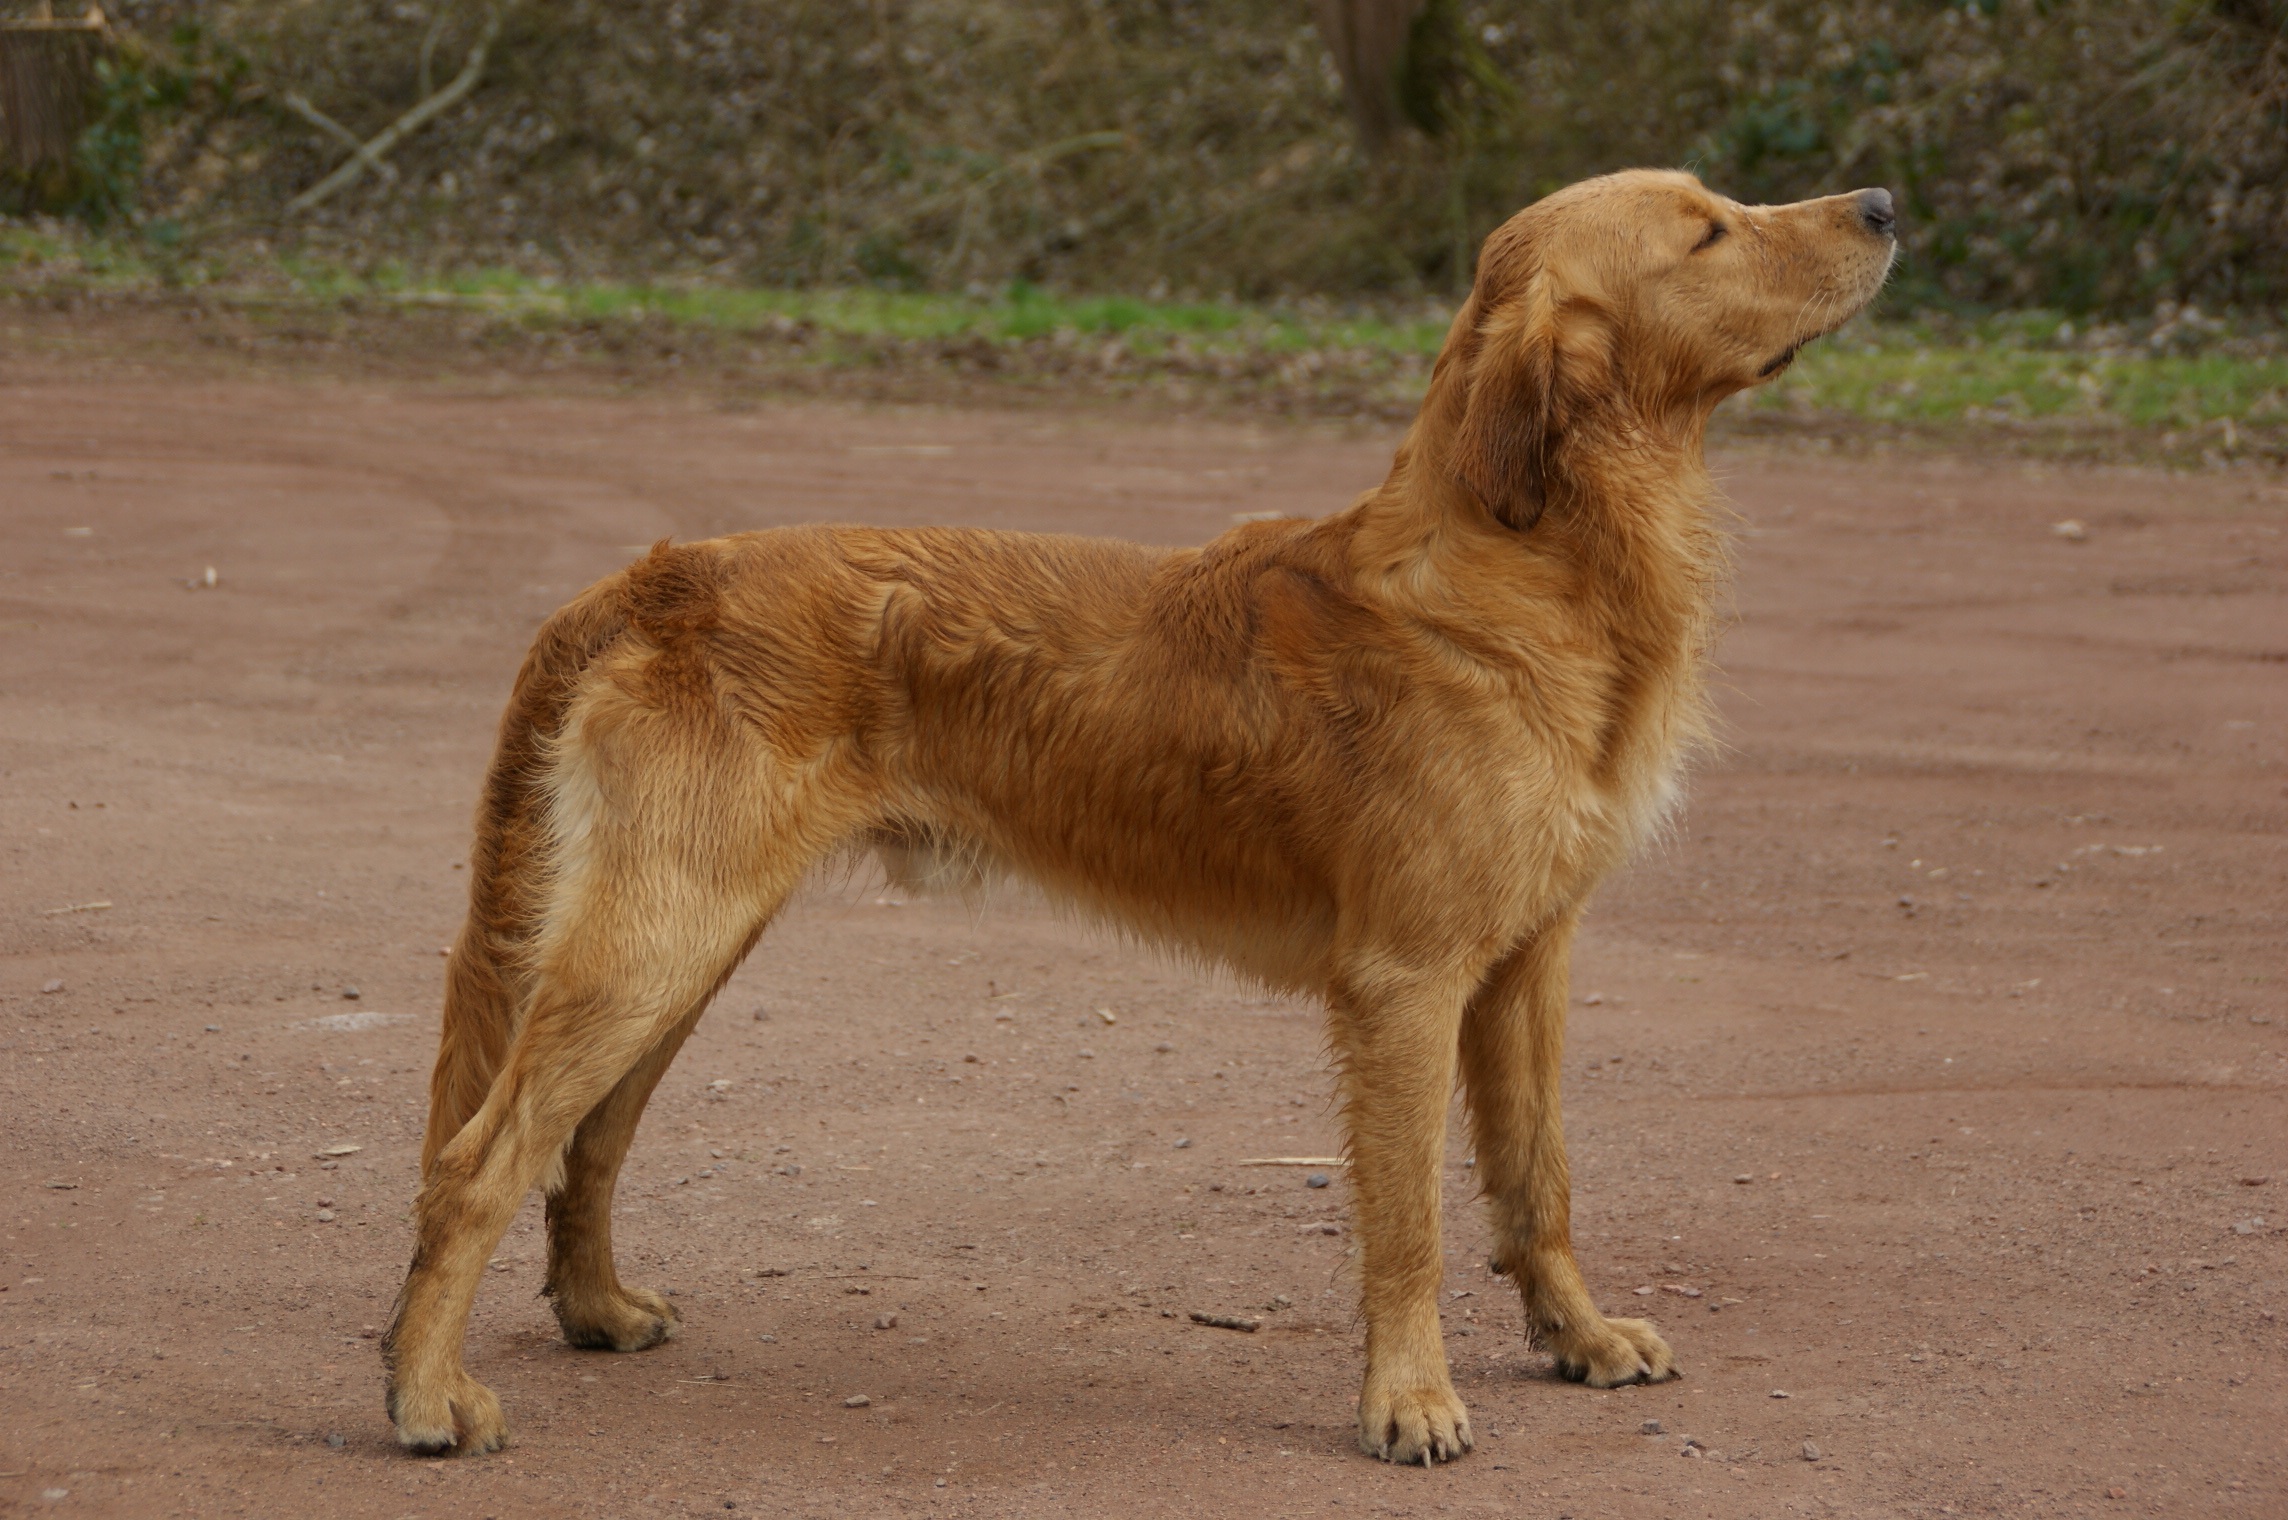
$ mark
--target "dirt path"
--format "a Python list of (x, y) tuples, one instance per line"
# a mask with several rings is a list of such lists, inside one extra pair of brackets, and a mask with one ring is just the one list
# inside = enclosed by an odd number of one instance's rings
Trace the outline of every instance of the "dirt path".
[[(2282, 997), (2288, 778), (2288, 560), (2282, 492), (2237, 480), (1745, 454), (1725, 461), (1746, 525), (1723, 703), (1735, 748), (1704, 775), (1678, 837), (1606, 891), (1581, 953), (1567, 1082), (1583, 1263), (1605, 1304), (1658, 1317), (1690, 1375), (1665, 1387), (1594, 1393), (1554, 1381), (1484, 1257), (1462, 1149), (1452, 1149), (1450, 1351), (1485, 1442), (1453, 1469), (1390, 1471), (1355, 1454), (1349, 1426), (1359, 1364), (1342, 1185), (1241, 1161), (1334, 1147), (1312, 1011), (1194, 976), (1011, 900), (986, 910), (884, 901), (863, 881), (817, 891), (769, 935), (660, 1089), (629, 1167), (619, 1220), (623, 1265), (686, 1306), (680, 1339), (632, 1358), (567, 1351), (539, 1301), (536, 1207), (507, 1239), (472, 1328), (472, 1368), (504, 1396), (517, 1440), (498, 1458), (415, 1462), (390, 1445), (373, 1340), (402, 1270), (443, 944), (457, 920), (468, 815), (498, 709), (526, 637), (547, 610), (654, 538), (820, 518), (1066, 529), (1192, 543), (1246, 511), (1327, 511), (1378, 475), (1388, 437), (1011, 413), (454, 395), (385, 384), (85, 378), (54, 369), (0, 386), (0, 1509), (138, 1515), (854, 1514), (1760, 1516), (2283, 1514), (2288, 1501), (2278, 1430), (2288, 1399), (2288, 1000)], [(1192, 1324), (1191, 1310), (1261, 1315), (1252, 1337)]]

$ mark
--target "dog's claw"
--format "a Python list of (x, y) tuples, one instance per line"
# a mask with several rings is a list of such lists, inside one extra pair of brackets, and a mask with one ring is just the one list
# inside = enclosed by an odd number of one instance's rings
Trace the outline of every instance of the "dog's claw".
[(1599, 1388), (1659, 1382), (1678, 1376), (1672, 1351), (1649, 1322), (1632, 1319), (1601, 1320), (1594, 1328), (1552, 1334), (1558, 1374), (1568, 1380)]
[(1467, 1409), (1447, 1386), (1429, 1385), (1394, 1393), (1379, 1393), (1370, 1389), (1362, 1399), (1359, 1432), (1360, 1447), (1366, 1454), (1395, 1465), (1433, 1467), (1439, 1463), (1456, 1461), (1472, 1448)]

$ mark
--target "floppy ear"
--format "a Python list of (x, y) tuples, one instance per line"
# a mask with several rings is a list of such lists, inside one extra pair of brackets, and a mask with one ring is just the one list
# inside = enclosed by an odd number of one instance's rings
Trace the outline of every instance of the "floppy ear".
[(1543, 280), (1535, 278), (1523, 293), (1479, 328), (1469, 364), (1464, 416), (1455, 443), (1450, 468), (1497, 520), (1520, 532), (1531, 529), (1546, 507), (1556, 446), (1564, 420), (1560, 413), (1556, 320)]

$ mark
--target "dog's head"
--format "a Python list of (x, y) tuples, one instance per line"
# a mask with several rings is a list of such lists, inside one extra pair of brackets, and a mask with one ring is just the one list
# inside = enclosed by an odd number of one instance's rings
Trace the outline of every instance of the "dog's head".
[(1629, 171), (1576, 184), (1523, 210), (1486, 239), (1472, 291), (1440, 360), (1462, 393), (1448, 468), (1498, 520), (1518, 530), (1531, 527), (1546, 506), (1572, 437), (1624, 430), (1646, 437), (1695, 440), (1716, 402), (1784, 371), (1804, 343), (1834, 330), (1880, 291), (1896, 251), (1891, 197), (1877, 188), (1779, 206), (1745, 206), (1713, 192), (1683, 172)]

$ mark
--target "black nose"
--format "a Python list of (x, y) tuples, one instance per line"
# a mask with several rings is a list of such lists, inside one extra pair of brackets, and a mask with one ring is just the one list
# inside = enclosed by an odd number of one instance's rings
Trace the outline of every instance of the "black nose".
[(1857, 198), (1857, 209), (1862, 222), (1873, 234), (1891, 236), (1897, 223), (1891, 193), (1886, 189), (1876, 188), (1860, 192)]

